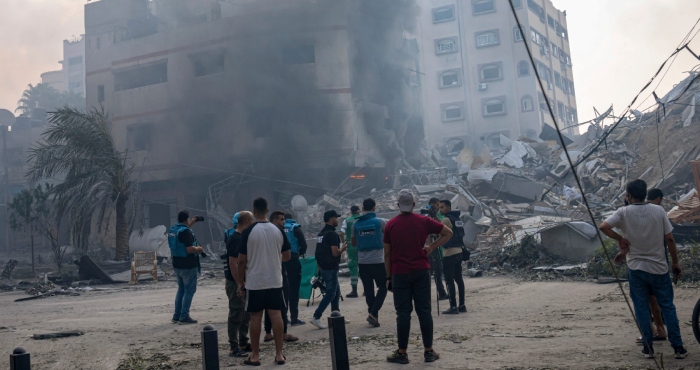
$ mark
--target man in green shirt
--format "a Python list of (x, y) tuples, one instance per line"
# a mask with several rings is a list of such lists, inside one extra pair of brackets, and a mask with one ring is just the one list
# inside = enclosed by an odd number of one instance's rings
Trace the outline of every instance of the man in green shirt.
[(352, 233), (352, 226), (356, 220), (360, 217), (360, 208), (354, 204), (351, 208), (351, 216), (344, 220), (339, 235), (341, 240), (344, 240), (348, 247), (347, 249), (348, 261), (348, 268), (350, 272), (352, 291), (345, 296), (349, 298), (358, 298), (357, 289), (359, 272), (358, 267), (358, 252), (356, 247), (352, 245), (351, 241)]

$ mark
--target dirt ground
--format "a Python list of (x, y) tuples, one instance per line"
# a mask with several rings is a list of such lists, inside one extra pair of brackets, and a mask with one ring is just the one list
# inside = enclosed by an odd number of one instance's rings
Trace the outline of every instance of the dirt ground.
[[(381, 328), (370, 328), (365, 321), (366, 306), (363, 299), (345, 299), (340, 308), (351, 322), (347, 328), (352, 369), (367, 365), (385, 369), (401, 368), (464, 369), (638, 369), (653, 368), (655, 363), (640, 356), (641, 347), (633, 343), (637, 332), (616, 285), (599, 285), (588, 282), (524, 282), (506, 278), (466, 278), (468, 314), (435, 317), (435, 349), (443, 355), (439, 361), (429, 364), (422, 362), (420, 335), (417, 319), (414, 314), (409, 352), (411, 363), (403, 366), (385, 363), (385, 357), (396, 347), (393, 302), (390, 294), (380, 315)], [(221, 368), (243, 368), (242, 360), (227, 357), (227, 305), (223, 282), (203, 279), (195, 296), (191, 315), (201, 323), (192, 327), (170, 324), (176, 285), (171, 281), (134, 286), (120, 285), (106, 286), (112, 290), (87, 292), (78, 297), (60, 296), (18, 303), (12, 302), (27, 295), (23, 292), (0, 293), (0, 346), (7, 355), (17, 346), (24, 346), (31, 354), (34, 369), (152, 369), (201, 369), (200, 329), (206, 324), (213, 324), (219, 331)], [(300, 342), (285, 346), (288, 369), (331, 369), (328, 330), (318, 330), (308, 324), (289, 330), (301, 338)], [(695, 288), (677, 288), (676, 299), (683, 336), (690, 355), (686, 360), (675, 360), (668, 341), (656, 346), (656, 351), (664, 353), (666, 368), (700, 369), (700, 353), (689, 323), (693, 307), (700, 294)], [(85, 336), (37, 341), (29, 337), (34, 334), (82, 329)], [(263, 368), (275, 368), (272, 346), (266, 342), (263, 347)], [(303, 300), (299, 317), (308, 321), (314, 308), (307, 308)], [(341, 279), (345, 293), (350, 290), (348, 279)], [(462, 343), (454, 343), (452, 338), (460, 338)]]

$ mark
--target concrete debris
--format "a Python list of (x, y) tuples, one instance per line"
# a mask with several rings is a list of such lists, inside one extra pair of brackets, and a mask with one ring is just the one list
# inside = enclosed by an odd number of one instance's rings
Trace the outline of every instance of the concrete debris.
[(540, 231), (543, 247), (543, 251), (553, 258), (568, 261), (577, 261), (581, 262), (590, 260), (595, 255), (595, 251), (600, 244), (597, 238), (597, 231), (595, 226), (585, 222), (567, 222), (550, 227)]
[(53, 339), (63, 338), (67, 337), (80, 336), (84, 335), (84, 332), (80, 331), (69, 331), (67, 332), (62, 332), (43, 334), (35, 334), (31, 337), (36, 340)]

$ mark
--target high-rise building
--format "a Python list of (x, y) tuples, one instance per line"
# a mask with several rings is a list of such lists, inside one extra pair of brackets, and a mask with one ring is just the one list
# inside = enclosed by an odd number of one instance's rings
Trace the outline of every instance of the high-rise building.
[[(561, 127), (567, 127), (563, 132), (570, 136), (577, 134), (577, 128), (571, 126), (578, 122), (566, 13), (555, 8), (550, 0), (512, 0), (523, 28), (524, 34), (519, 30), (508, 0), (421, 0), (420, 40), (421, 48), (422, 82), (426, 137), (430, 145), (442, 144), (450, 140), (463, 140), (466, 145), (476, 148), (486, 147), (496, 149), (500, 146), (500, 134), (514, 140), (520, 137), (538, 138), (546, 124), (554, 127), (545, 102), (545, 95), (549, 100)], [(536, 66), (543, 81), (545, 92), (540, 89), (523, 42), (528, 42), (532, 50)]]

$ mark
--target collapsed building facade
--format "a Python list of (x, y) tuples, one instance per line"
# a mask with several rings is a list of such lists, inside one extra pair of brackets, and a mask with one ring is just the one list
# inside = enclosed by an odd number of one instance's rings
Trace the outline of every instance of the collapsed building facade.
[(306, 0), (195, 1), (175, 0), (102, 0), (85, 5), (86, 45), (86, 107), (106, 110), (110, 114), (117, 148), (127, 151), (136, 173), (143, 227), (172, 224), (180, 207), (201, 213), (205, 210), (223, 224), (234, 210), (248, 208), (251, 198), (265, 196), (275, 205), (288, 203), (293, 195), (301, 193), (316, 197), (330, 191), (380, 187), (391, 182), (391, 174), (401, 167), (417, 160), (423, 129), (420, 87), (413, 82), (419, 69), (417, 43), (410, 30), (418, 12), (413, 0), (310, 1)]

